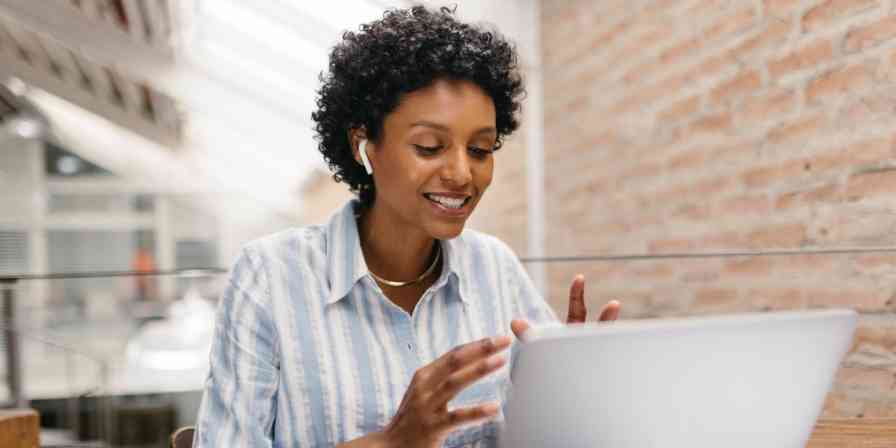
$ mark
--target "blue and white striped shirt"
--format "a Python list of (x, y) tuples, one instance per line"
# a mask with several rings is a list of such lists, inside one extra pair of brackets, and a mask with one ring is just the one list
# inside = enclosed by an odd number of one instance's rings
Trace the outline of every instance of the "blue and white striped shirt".
[[(358, 203), (352, 200), (325, 225), (290, 229), (247, 244), (231, 271), (229, 283), (219, 305), (209, 373), (197, 421), (195, 447), (315, 447), (332, 446), (384, 428), (397, 410), (414, 372), (456, 346), (488, 336), (510, 333), (510, 320), (521, 317), (538, 324), (557, 320), (510, 249), (496, 238), (467, 229), (455, 239), (442, 241), (443, 271), (432, 287), (426, 291), (411, 315), (388, 300), (370, 276), (361, 251), (355, 215)], [(458, 407), (504, 400), (509, 386), (509, 364), (464, 391), (449, 404)], [(444, 446), (495, 447), (500, 416), (494, 421), (466, 427), (451, 434)]]

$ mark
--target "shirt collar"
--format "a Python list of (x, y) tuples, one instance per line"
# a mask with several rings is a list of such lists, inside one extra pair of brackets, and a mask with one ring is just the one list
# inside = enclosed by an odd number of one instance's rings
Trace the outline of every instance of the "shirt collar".
[(336, 302), (345, 297), (358, 281), (369, 273), (361, 250), (356, 218), (360, 203), (356, 200), (351, 200), (339, 211), (331, 217), (327, 225), (326, 237), (327, 263), (327, 271), (330, 282), (330, 295), (327, 300), (328, 304)]
[(441, 245), (443, 256), (443, 275), (437, 280), (436, 287), (442, 287), (446, 281), (454, 281), (459, 297), (464, 304), (468, 304), (471, 297), (467, 280), (463, 272), (462, 256), (465, 243), (462, 236), (447, 240), (441, 240)]
[[(331, 217), (327, 225), (326, 237), (327, 243), (327, 272), (330, 283), (330, 294), (326, 304), (335, 303), (346, 297), (354, 286), (369, 273), (361, 248), (356, 215), (361, 207), (358, 200), (350, 200), (343, 208)], [(469, 302), (470, 294), (461, 272), (463, 243), (462, 237), (440, 241), (443, 258), (443, 272), (434, 285), (434, 289), (438, 289), (453, 278), (461, 299), (465, 304)]]

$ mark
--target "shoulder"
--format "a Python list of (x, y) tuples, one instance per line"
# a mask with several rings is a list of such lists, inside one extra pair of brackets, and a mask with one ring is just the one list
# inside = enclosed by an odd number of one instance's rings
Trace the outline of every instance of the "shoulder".
[(283, 265), (293, 265), (297, 263), (313, 263), (326, 253), (326, 246), (325, 227), (318, 225), (296, 227), (287, 229), (255, 239), (243, 245), (237, 264), (246, 263), (256, 269), (266, 269)]
[(479, 257), (485, 256), (496, 259), (502, 264), (511, 263), (515, 263), (518, 259), (516, 254), (510, 246), (495, 236), (471, 229), (465, 229), (462, 234), (453, 240), (460, 252), (466, 256)]

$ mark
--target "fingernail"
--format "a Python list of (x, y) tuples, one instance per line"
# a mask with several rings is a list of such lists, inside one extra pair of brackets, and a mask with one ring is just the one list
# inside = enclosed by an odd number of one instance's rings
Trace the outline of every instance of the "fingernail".
[(495, 403), (487, 403), (483, 405), (483, 411), (488, 414), (495, 414), (498, 412), (499, 408), (499, 404)]
[(503, 364), (505, 360), (503, 356), (499, 355), (497, 355), (492, 357), (487, 360), (487, 364), (489, 368), (495, 368)]
[(501, 335), (503, 336), (497, 336), (492, 338), (492, 343), (496, 346), (501, 346), (509, 344), (512, 341), (510, 337), (505, 335)]

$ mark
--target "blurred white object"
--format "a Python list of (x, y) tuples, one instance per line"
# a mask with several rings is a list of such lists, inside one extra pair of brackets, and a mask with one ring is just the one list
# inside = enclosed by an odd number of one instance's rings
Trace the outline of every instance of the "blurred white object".
[(46, 126), (37, 118), (25, 115), (19, 115), (13, 117), (7, 121), (6, 126), (10, 132), (19, 137), (29, 139), (34, 139), (43, 136)]
[(173, 303), (168, 310), (168, 318), (161, 321), (150, 322), (143, 326), (128, 344), (126, 353), (127, 363), (125, 381), (127, 389), (148, 390), (180, 390), (201, 389), (208, 371), (209, 354), (214, 331), (215, 307), (200, 296), (196, 288), (191, 286), (182, 300)]
[(856, 312), (849, 310), (749, 314), (704, 318), (631, 321), (535, 329), (523, 345), (512, 375), (513, 387), (505, 411), (505, 423), (501, 440), (501, 447), (573, 447), (649, 448), (654, 447), (726, 448), (750, 447), (796, 448), (805, 446), (841, 360), (849, 348), (856, 325)]
[(73, 156), (66, 155), (61, 157), (57, 161), (57, 170), (61, 173), (67, 175), (74, 174), (80, 170), (82, 165), (81, 160)]

